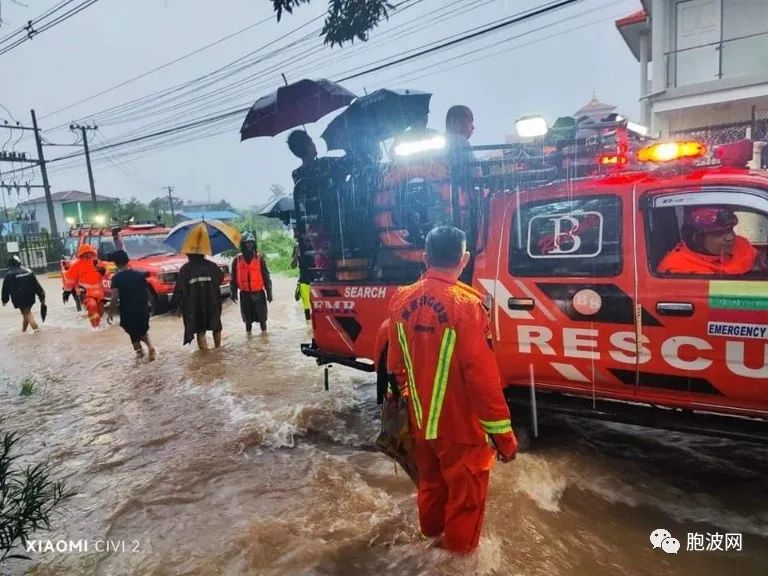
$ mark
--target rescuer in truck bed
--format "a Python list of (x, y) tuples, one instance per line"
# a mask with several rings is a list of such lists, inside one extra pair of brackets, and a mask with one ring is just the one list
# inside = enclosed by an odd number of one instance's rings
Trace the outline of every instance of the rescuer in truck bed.
[(734, 228), (738, 223), (738, 218), (732, 210), (723, 206), (700, 206), (685, 210), (681, 233), (683, 241), (667, 254), (658, 267), (658, 272), (670, 274), (718, 274), (733, 275), (750, 273), (755, 267), (762, 268), (758, 260), (758, 252), (746, 238), (735, 234)]

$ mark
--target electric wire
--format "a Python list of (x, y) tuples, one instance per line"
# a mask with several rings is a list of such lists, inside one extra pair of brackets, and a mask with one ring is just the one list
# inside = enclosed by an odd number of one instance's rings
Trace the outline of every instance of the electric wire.
[[(193, 120), (184, 124), (171, 127), (166, 129), (101, 146), (92, 150), (96, 152), (129, 146), (152, 139), (160, 139), (167, 141), (169, 136), (186, 132), (185, 139), (192, 136), (198, 136), (209, 137), (229, 130), (199, 130), (208, 125), (221, 124), (244, 112), (248, 108), (236, 108), (232, 110), (224, 110), (215, 115)], [(579, 0), (569, 0), (571, 1), (553, 3), (533, 11), (531, 15), (523, 17), (516, 14), (513, 18), (515, 23), (552, 10), (571, 4)], [(410, 57), (401, 57), (383, 66), (379, 64), (366, 73), (371, 73), (400, 64), (411, 59)], [(75, 153), (53, 159), (49, 162), (59, 162), (82, 155), (82, 153)], [(437, 51), (442, 50), (448, 47), (446, 42), (442, 42), (430, 50)], [(150, 150), (152, 145), (137, 150), (142, 152)], [(478, 36), (477, 31), (463, 36)], [(358, 71), (354, 74), (355, 78), (363, 75)], [(456, 41), (450, 41), (450, 45), (455, 45)], [(482, 28), (490, 33), (489, 27)]]

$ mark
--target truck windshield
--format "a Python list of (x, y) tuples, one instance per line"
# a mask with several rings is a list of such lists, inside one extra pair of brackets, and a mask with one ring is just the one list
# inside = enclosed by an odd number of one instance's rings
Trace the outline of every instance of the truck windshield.
[(175, 253), (172, 249), (163, 243), (164, 234), (134, 234), (121, 236), (123, 248), (131, 259), (138, 259), (156, 255)]

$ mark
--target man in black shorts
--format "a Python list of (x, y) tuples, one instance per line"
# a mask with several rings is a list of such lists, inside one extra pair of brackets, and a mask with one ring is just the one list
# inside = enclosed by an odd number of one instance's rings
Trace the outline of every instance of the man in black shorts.
[(107, 322), (111, 324), (119, 299), (120, 325), (128, 335), (138, 358), (144, 357), (142, 342), (148, 347), (148, 361), (153, 361), (156, 355), (156, 351), (149, 338), (149, 308), (148, 303), (149, 287), (146, 281), (146, 273), (128, 269), (129, 258), (126, 252), (122, 250), (116, 250), (111, 256), (112, 261), (117, 265), (119, 271), (111, 278), (111, 303)]

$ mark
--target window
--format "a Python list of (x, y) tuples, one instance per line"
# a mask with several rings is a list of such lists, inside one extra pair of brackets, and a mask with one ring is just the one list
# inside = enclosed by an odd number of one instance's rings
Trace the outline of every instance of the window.
[(166, 254), (173, 253), (173, 250), (164, 244), (165, 234), (131, 234), (122, 236), (123, 248), (131, 259), (137, 259)]
[(79, 242), (78, 237), (68, 237), (64, 243), (64, 257), (68, 259), (74, 258), (76, 254)]
[(616, 276), (622, 271), (621, 225), (621, 200), (616, 195), (579, 197), (571, 200), (559, 199), (526, 203), (513, 215), (509, 265), (510, 272), (517, 276)]
[[(646, 241), (651, 271), (656, 275), (678, 277), (712, 277), (735, 276), (749, 278), (767, 278), (766, 255), (768, 248), (768, 193), (746, 189), (663, 194), (652, 198), (646, 204)], [(698, 232), (692, 224), (696, 210), (702, 215), (702, 226), (706, 227), (705, 219), (722, 220), (722, 224), (713, 224), (713, 231), (709, 233)]]

